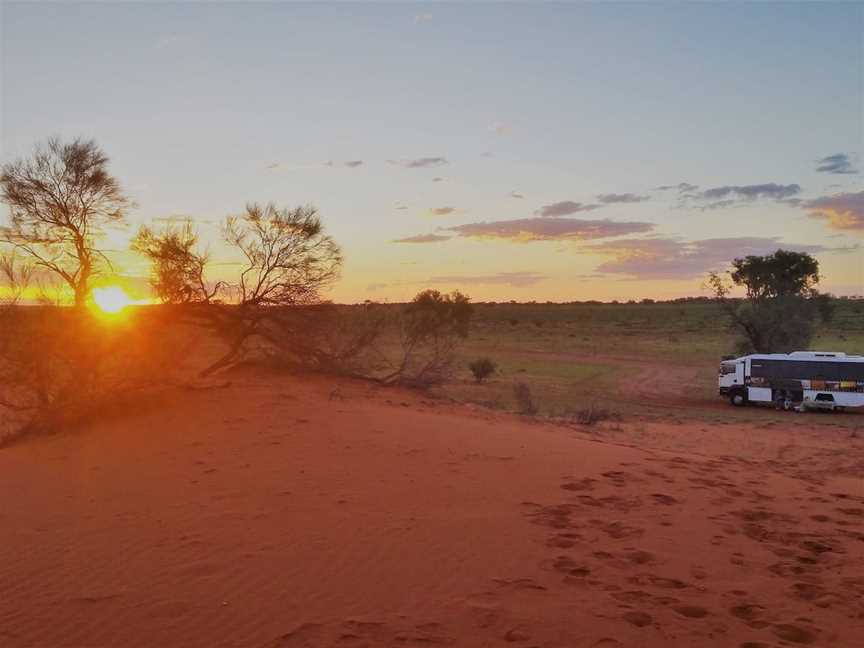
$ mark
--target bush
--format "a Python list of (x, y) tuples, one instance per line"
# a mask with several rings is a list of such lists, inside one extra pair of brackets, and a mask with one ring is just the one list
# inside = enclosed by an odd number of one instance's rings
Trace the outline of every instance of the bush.
[(597, 423), (607, 420), (621, 421), (620, 413), (592, 404), (576, 412), (574, 418), (577, 423), (582, 425), (591, 426)]
[(474, 377), (477, 383), (482, 383), (483, 380), (494, 374), (497, 370), (497, 366), (495, 362), (488, 358), (484, 357), (485, 358), (479, 358), (468, 364), (468, 366)]
[(190, 348), (195, 331), (172, 324), (159, 313), (144, 309), (126, 314), (124, 321), (103, 322), (86, 310), (42, 306), (24, 307), (0, 307), (0, 441), (30, 430), (52, 429), (89, 413), (124, 394), (172, 382), (180, 376), (183, 366), (177, 359), (176, 348)]
[(515, 382), (513, 388), (518, 412), (525, 415), (535, 415), (538, 410), (530, 389), (528, 385), (522, 382)]

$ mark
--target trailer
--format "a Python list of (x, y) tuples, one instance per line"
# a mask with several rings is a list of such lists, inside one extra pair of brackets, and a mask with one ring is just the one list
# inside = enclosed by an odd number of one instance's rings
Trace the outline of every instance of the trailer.
[(729, 400), (735, 407), (750, 404), (772, 404), (783, 409), (841, 410), (847, 408), (864, 407), (864, 356), (835, 352), (799, 351), (786, 354), (755, 354), (721, 360), (718, 381), (720, 396)]

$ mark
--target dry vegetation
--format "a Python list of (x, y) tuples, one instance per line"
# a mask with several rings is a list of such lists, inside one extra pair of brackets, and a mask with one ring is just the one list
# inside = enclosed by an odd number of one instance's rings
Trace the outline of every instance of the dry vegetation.
[[(819, 263), (808, 254), (779, 250), (771, 255), (733, 260), (728, 281), (715, 274), (709, 278), (715, 299), (643, 304), (487, 304), (476, 307), (460, 292), (421, 291), (409, 304), (336, 306), (322, 297), (342, 273), (342, 249), (327, 233), (315, 207), (251, 203), (223, 220), (223, 240), (242, 261), (235, 275), (217, 282), (208, 277), (209, 260), (191, 223), (159, 230), (141, 227), (131, 246), (151, 263), (151, 288), (162, 303), (159, 307), (130, 309), (118, 318), (95, 316), (87, 307), (94, 279), (112, 270), (99, 244), (105, 226), (121, 224), (131, 203), (107, 169), (108, 158), (93, 141), (51, 139), (27, 158), (3, 166), (0, 187), (10, 214), (9, 225), (0, 228), (0, 278), (5, 286), (0, 312), (0, 434), (56, 425), (123, 393), (205, 377), (250, 362), (364, 379), (381, 385), (436, 389), (438, 395), (520, 412), (555, 416), (589, 425), (630, 412), (657, 409), (711, 410), (716, 405), (715, 374), (718, 357), (736, 348), (783, 351), (810, 346), (857, 352), (864, 351), (861, 302), (836, 300), (817, 292)], [(64, 285), (76, 308), (49, 305), (44, 286)], [(22, 306), (22, 298), (34, 282), (41, 288), (43, 306)], [(730, 299), (732, 284), (746, 288), (744, 299)], [(189, 350), (193, 338), (201, 349)]]

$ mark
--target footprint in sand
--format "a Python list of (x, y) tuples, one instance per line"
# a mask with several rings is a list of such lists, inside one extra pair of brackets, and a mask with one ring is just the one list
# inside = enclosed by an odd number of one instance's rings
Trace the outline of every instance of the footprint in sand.
[(320, 624), (306, 623), (282, 635), (269, 644), (269, 648), (311, 648), (320, 644), (324, 634), (324, 627)]
[(689, 618), (702, 618), (708, 615), (708, 611), (704, 608), (698, 606), (686, 605), (682, 605), (671, 608), (677, 613), (682, 616)]
[(561, 488), (565, 490), (574, 491), (578, 491), (593, 490), (596, 480), (589, 478), (585, 478), (577, 481), (569, 481), (562, 484)]
[(757, 604), (741, 604), (731, 608), (729, 611), (731, 615), (739, 619), (751, 627), (757, 629), (767, 627), (769, 623), (761, 618), (766, 612), (766, 608)]
[(665, 589), (683, 589), (687, 587), (687, 583), (677, 579), (664, 577), (651, 574), (639, 574), (628, 578), (628, 582), (638, 585), (651, 585), (658, 588)]
[(782, 640), (800, 644), (810, 644), (814, 642), (816, 638), (816, 634), (814, 631), (791, 624), (774, 624), (773, 629), (775, 636)]
[(665, 505), (673, 505), (678, 503), (677, 499), (671, 496), (665, 494), (659, 493), (655, 493), (650, 496), (658, 503)]
[(557, 571), (572, 577), (583, 578), (590, 574), (590, 569), (582, 564), (578, 563), (571, 558), (566, 556), (559, 556), (552, 564), (552, 568)]
[(645, 612), (635, 611), (630, 611), (621, 616), (622, 618), (633, 625), (639, 627), (644, 627), (650, 625), (653, 621), (653, 617)]
[(641, 537), (644, 533), (644, 529), (636, 527), (629, 526), (620, 521), (608, 522), (601, 520), (590, 520), (591, 523), (609, 536), (614, 539), (637, 538)]
[(576, 545), (577, 541), (582, 540), (582, 536), (575, 533), (560, 533), (549, 538), (546, 543), (548, 547), (559, 548), (571, 548)]

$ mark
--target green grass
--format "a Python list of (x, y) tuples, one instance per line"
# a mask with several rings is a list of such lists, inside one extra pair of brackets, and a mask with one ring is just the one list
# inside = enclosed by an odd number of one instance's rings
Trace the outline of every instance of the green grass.
[[(529, 385), (543, 415), (563, 415), (604, 398), (604, 404), (625, 413), (637, 412), (661, 417), (670, 411), (661, 404), (634, 403), (617, 387), (634, 376), (623, 364), (630, 360), (649, 365), (672, 363), (685, 368), (694, 376), (692, 385), (683, 390), (693, 408), (673, 410), (676, 416), (715, 416), (717, 366), (722, 355), (734, 353), (734, 338), (723, 310), (716, 304), (698, 302), (677, 304), (476, 304), (471, 334), (459, 350), (454, 380), (438, 391), (455, 400), (514, 410), (513, 383), (518, 380)], [(839, 301), (833, 322), (820, 328), (810, 348), (864, 354), (864, 301)], [(486, 383), (475, 384), (466, 364), (479, 357), (489, 357), (499, 365), (499, 373)], [(754, 416), (774, 418), (764, 410), (730, 408), (722, 416), (729, 420), (749, 420)], [(697, 402), (701, 399), (706, 404), (702, 412)], [(788, 415), (777, 418), (788, 421)]]

